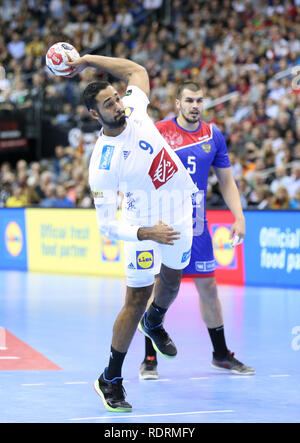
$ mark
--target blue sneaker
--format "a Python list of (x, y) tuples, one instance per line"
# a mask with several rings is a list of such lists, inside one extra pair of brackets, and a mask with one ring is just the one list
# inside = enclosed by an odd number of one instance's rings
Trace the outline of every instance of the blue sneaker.
[(117, 377), (111, 380), (106, 380), (104, 373), (94, 382), (94, 388), (96, 392), (101, 398), (106, 409), (112, 412), (132, 412), (132, 407), (129, 403), (125, 401), (125, 395), (126, 393), (122, 383), (123, 378)]
[(145, 322), (146, 312), (139, 323), (138, 327), (139, 331), (152, 340), (153, 347), (160, 355), (166, 358), (174, 358), (177, 354), (177, 350), (175, 345), (163, 327), (162, 323), (156, 326), (151, 328), (146, 325)]

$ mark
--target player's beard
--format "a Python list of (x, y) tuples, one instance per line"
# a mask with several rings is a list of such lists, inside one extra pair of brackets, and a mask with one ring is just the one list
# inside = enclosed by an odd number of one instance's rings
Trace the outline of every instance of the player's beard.
[(200, 117), (200, 113), (196, 113), (194, 116), (189, 113), (186, 112), (182, 109), (180, 110), (183, 117), (186, 121), (186, 122), (191, 124), (195, 123), (199, 121), (201, 116)]
[(114, 118), (116, 119), (109, 121), (107, 120), (99, 113), (100, 120), (103, 126), (105, 126), (110, 129), (115, 129), (122, 128), (125, 124), (126, 120), (125, 113), (120, 113), (123, 114)]

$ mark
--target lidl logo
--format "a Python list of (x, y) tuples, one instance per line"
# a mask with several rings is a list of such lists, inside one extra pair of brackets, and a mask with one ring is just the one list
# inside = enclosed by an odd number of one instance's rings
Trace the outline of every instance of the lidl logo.
[(134, 109), (133, 107), (126, 107), (125, 110), (125, 116), (126, 118), (130, 117), (130, 116), (132, 113)]
[(19, 256), (23, 248), (24, 241), (22, 231), (18, 223), (14, 221), (12, 221), (8, 223), (8, 224), (5, 231), (5, 242), (6, 248), (8, 252), (11, 256), (15, 257)]
[(215, 258), (217, 267), (235, 268), (236, 266), (235, 251), (232, 247), (230, 241), (230, 225), (212, 225), (212, 233), (214, 253)]
[(136, 253), (137, 269), (148, 269), (153, 268), (154, 264), (154, 259), (153, 250), (148, 250), (150, 251), (137, 251)]
[(115, 240), (111, 240), (104, 238), (102, 242), (102, 246), (101, 251), (102, 259), (103, 261), (112, 262), (119, 262), (121, 254), (119, 242)]

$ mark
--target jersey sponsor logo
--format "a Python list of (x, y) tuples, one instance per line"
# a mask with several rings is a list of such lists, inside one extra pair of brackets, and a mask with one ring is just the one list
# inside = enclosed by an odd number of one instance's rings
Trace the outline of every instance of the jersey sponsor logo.
[(171, 179), (178, 170), (178, 168), (175, 162), (168, 153), (164, 147), (154, 159), (148, 173), (152, 180), (154, 186), (157, 189)]
[(149, 250), (147, 251), (136, 251), (136, 257), (137, 269), (149, 269), (153, 268), (154, 264), (154, 259), (153, 250)]
[(212, 261), (196, 261), (195, 264), (195, 268), (197, 272), (213, 272), (215, 269), (215, 260), (210, 260)]
[(190, 259), (191, 255), (191, 247), (188, 251), (184, 252), (182, 256), (181, 263), (183, 263)]
[(130, 116), (132, 113), (134, 109), (133, 107), (126, 107), (125, 110), (125, 116), (126, 118), (130, 117)]
[[(194, 137), (195, 142), (191, 143), (184, 143), (191, 139), (189, 138), (185, 138), (183, 139), (182, 143), (174, 144), (176, 145), (171, 147), (177, 151), (184, 149), (198, 146), (202, 143), (207, 142), (213, 139), (213, 134), (212, 125), (210, 125), (204, 129), (207, 131), (207, 134), (203, 136), (199, 137)], [(211, 146), (209, 151), (210, 152), (211, 150)]]
[(92, 191), (92, 194), (94, 198), (104, 198), (104, 192), (102, 191)]
[(99, 166), (99, 169), (109, 170), (111, 165), (111, 162), (114, 150), (115, 147), (110, 145), (105, 145), (104, 147), (103, 145), (102, 153)]
[(207, 143), (202, 143), (204, 144), (201, 144), (202, 149), (207, 153), (209, 153), (211, 150), (211, 145)]

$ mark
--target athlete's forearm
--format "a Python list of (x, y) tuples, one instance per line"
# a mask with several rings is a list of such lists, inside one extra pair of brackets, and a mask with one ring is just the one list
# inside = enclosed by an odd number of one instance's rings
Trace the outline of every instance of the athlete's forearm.
[(146, 70), (140, 65), (130, 60), (122, 58), (114, 57), (110, 57), (98, 55), (93, 55), (87, 54), (83, 56), (85, 63), (89, 66), (96, 67), (104, 71), (109, 73), (114, 76), (124, 80), (128, 82), (133, 73), (142, 72)]
[(117, 213), (116, 204), (106, 204), (101, 205), (97, 204), (95, 205), (97, 217), (98, 227), (101, 234), (108, 238), (113, 240), (136, 241), (138, 240), (137, 233), (140, 226), (135, 226), (130, 224), (125, 221), (119, 220), (117, 218)]
[(239, 192), (232, 175), (228, 175), (228, 176), (222, 179), (219, 178), (220, 188), (221, 193), (226, 204), (234, 216), (236, 220), (243, 220), (244, 216)]
[(111, 221), (107, 223), (101, 223), (98, 225), (101, 234), (108, 238), (113, 240), (134, 241), (138, 241), (137, 231), (138, 233), (139, 226), (134, 226), (122, 221)]

